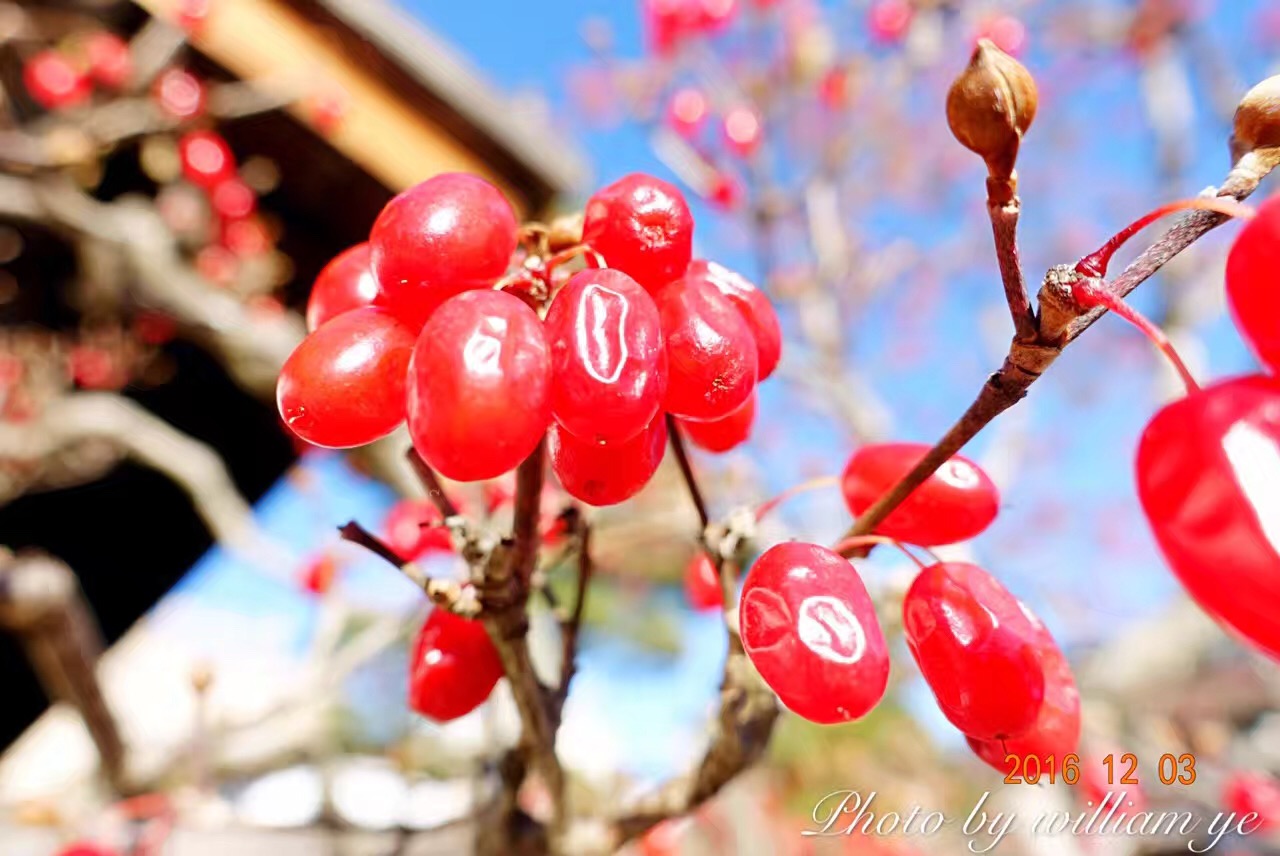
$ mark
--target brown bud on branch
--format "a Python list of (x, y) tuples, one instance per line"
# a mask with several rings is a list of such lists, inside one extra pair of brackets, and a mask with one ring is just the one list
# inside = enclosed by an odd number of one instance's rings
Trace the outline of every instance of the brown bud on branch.
[(1233, 158), (1237, 162), (1246, 155), (1264, 149), (1280, 149), (1280, 74), (1266, 79), (1252, 88), (1242, 99), (1235, 114), (1231, 146)]
[(946, 107), (949, 126), (957, 140), (984, 159), (992, 179), (1011, 183), (1021, 140), (1034, 119), (1038, 104), (1038, 93), (1034, 79), (1024, 66), (989, 40), (981, 39), (975, 49), (969, 64), (950, 87)]

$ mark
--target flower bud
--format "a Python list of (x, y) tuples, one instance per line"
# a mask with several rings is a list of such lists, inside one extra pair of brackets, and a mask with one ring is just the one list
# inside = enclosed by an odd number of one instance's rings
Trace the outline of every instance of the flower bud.
[(967, 67), (954, 82), (948, 94), (946, 109), (949, 126), (957, 140), (984, 159), (992, 178), (1006, 180), (1012, 178), (1021, 140), (1035, 118), (1039, 95), (1034, 80), (1024, 66), (987, 39), (981, 39), (978, 44)]
[(1231, 146), (1233, 158), (1237, 161), (1250, 152), (1268, 148), (1280, 148), (1280, 74), (1266, 79), (1251, 89), (1242, 99), (1235, 114)]

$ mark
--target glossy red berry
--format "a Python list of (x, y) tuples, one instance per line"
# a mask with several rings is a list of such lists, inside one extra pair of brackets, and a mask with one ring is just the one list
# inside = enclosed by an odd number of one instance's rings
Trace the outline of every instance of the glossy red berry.
[(1045, 677), (1035, 646), (1036, 634), (1015, 597), (987, 572), (972, 564), (952, 562), (932, 565), (921, 571), (908, 591), (903, 604), (904, 633), (909, 648), (946, 718), (966, 735), (985, 740), (1007, 739), (1028, 730), (1036, 722), (1045, 693)]
[(558, 425), (553, 425), (548, 435), (550, 456), (552, 468), (566, 493), (589, 505), (600, 507), (617, 504), (635, 495), (649, 482), (660, 464), (665, 453), (667, 438), (665, 419), (659, 415), (635, 437), (617, 444), (604, 445), (581, 440)]
[[(999, 495), (995, 484), (975, 463), (957, 454), (934, 473), (876, 528), (876, 533), (921, 546), (934, 546), (967, 540), (981, 533), (994, 521), (999, 508)], [(855, 517), (863, 513), (914, 467), (931, 448), (925, 444), (899, 442), (866, 445), (856, 450), (847, 463), (842, 479), (842, 491), (847, 505)]]
[(699, 551), (687, 563), (683, 576), (683, 585), (686, 599), (692, 608), (699, 611), (720, 610), (723, 606), (723, 589), (714, 564), (705, 552)]
[(234, 177), (236, 173), (236, 163), (233, 153), (223, 137), (215, 132), (202, 130), (187, 133), (180, 138), (178, 144), (179, 157), (184, 178), (193, 184), (206, 190), (210, 190), (219, 184)]
[(759, 148), (763, 135), (762, 123), (759, 114), (752, 108), (745, 106), (738, 106), (727, 111), (724, 117), (723, 129), (726, 144), (730, 152), (739, 157), (746, 158), (751, 157)]
[(1037, 633), (1036, 649), (1044, 672), (1044, 699), (1035, 723), (1020, 735), (1006, 740), (981, 741), (968, 736), (969, 746), (982, 760), (1004, 775), (1014, 771), (1014, 764), (1021, 761), (1009, 760), (1010, 754), (1019, 759), (1034, 756), (1040, 759), (1042, 769), (1047, 770), (1051, 765), (1060, 770), (1067, 756), (1077, 753), (1081, 732), (1081, 713), (1079, 692), (1069, 663), (1047, 629), (1025, 605), (1023, 611)]
[(1273, 830), (1280, 826), (1280, 781), (1267, 773), (1248, 771), (1237, 771), (1230, 774), (1223, 786), (1222, 797), (1223, 808), (1241, 818), (1251, 813), (1257, 815), (1257, 832)]
[(384, 541), (405, 561), (414, 561), (431, 552), (453, 552), (452, 537), (438, 508), (430, 500), (415, 498), (400, 500), (392, 506), (383, 524)]
[(93, 80), (108, 89), (117, 90), (125, 89), (131, 82), (133, 75), (133, 64), (129, 45), (116, 34), (104, 30), (90, 34), (86, 39), (84, 45), (89, 65), (89, 72)]
[(315, 445), (334, 448), (347, 448), (365, 444), (391, 433), (405, 417), (406, 377), (414, 343), (413, 334), (391, 316), (378, 309), (364, 308), (336, 317), (307, 336), (285, 362), (277, 385), (277, 401), (283, 421), (296, 435)]
[(307, 303), (306, 322), (309, 330), (314, 330), (331, 318), (354, 309), (373, 304), (378, 294), (378, 285), (371, 268), (369, 243), (360, 243), (340, 253), (323, 268), (314, 283)]
[(746, 577), (739, 607), (740, 636), (747, 654), (762, 677), (790, 710), (818, 724), (854, 721), (871, 711), (885, 694), (890, 666), (886, 643), (873, 604), (853, 565), (832, 551), (817, 545), (792, 542), (775, 545), (758, 558)]
[(170, 68), (159, 75), (154, 85), (153, 96), (161, 108), (176, 119), (184, 121), (193, 119), (203, 114), (205, 109), (206, 95), (204, 84), (192, 74), (182, 69)]
[(586, 270), (575, 275), (558, 293), (546, 314), (545, 327), (551, 350), (552, 381), (551, 396), (552, 413), (559, 424), (583, 442), (617, 444), (630, 439), (645, 429), (658, 413), (667, 386), (667, 359), (657, 307), (650, 295), (631, 278), (616, 270)]
[(1259, 206), (1256, 216), (1241, 229), (1232, 246), (1226, 266), (1226, 291), (1230, 310), (1236, 325), (1258, 358), (1274, 372), (1280, 373), (1280, 291), (1276, 287), (1277, 273), (1280, 269), (1280, 197), (1273, 197)]
[(435, 309), (452, 296), (468, 290), (488, 288), (503, 276), (517, 244), (517, 220), (511, 205), (497, 188), (478, 176), (460, 173), (439, 174), (397, 195), (386, 206), (374, 224), (370, 238), (372, 265), (384, 295), (379, 301), (407, 322), (420, 328)]
[(758, 368), (758, 347), (747, 321), (730, 300), (709, 283), (695, 275), (671, 284), (656, 296), (668, 358), (668, 384), (663, 407), (673, 415), (691, 420), (710, 421), (724, 418), (746, 404), (755, 387)]
[(45, 50), (34, 55), (23, 65), (23, 80), (27, 90), (33, 100), (46, 110), (60, 110), (82, 105), (88, 101), (92, 93), (91, 82), (70, 59), (55, 50)]
[(689, 440), (702, 449), (714, 453), (723, 453), (735, 448), (749, 439), (756, 412), (756, 398), (753, 393), (746, 403), (722, 419), (709, 422), (697, 422), (685, 420), (679, 420), (680, 429)]
[(440, 474), (460, 482), (494, 478), (518, 466), (538, 445), (550, 424), (550, 352), (541, 320), (526, 303), (506, 292), (486, 290), (468, 292), (450, 299), (435, 312), (421, 334), (415, 347), (409, 382), (409, 427), (415, 448)]
[(421, 715), (439, 722), (451, 721), (471, 712), (488, 698), (503, 675), (502, 664), (497, 651), (482, 623), (459, 616), (442, 609), (436, 608), (431, 611), (415, 639), (410, 661), (409, 706)]
[(589, 200), (585, 209), (583, 240), (605, 257), (609, 267), (626, 273), (652, 293), (684, 275), (692, 257), (693, 219), (684, 197), (676, 187), (652, 176), (636, 173), (627, 176), (597, 191)]
[(1140, 440), (1136, 463), (1138, 491), (1142, 506), (1168, 564), (1191, 596), (1212, 616), (1276, 659), (1280, 657), (1280, 577), (1280, 499), (1274, 489), (1280, 477), (1280, 379), (1257, 375), (1222, 381), (1168, 405), (1153, 417)]
[(758, 352), (758, 380), (763, 380), (772, 375), (781, 357), (782, 345), (782, 332), (777, 314), (769, 298), (745, 277), (715, 262), (696, 260), (690, 264), (687, 278), (699, 278), (711, 284), (733, 303), (746, 320), (756, 341)]

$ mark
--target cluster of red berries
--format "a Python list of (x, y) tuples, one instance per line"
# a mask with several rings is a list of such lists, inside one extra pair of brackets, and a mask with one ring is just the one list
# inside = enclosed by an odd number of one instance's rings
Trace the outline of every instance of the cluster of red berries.
[[(922, 568), (903, 599), (903, 626), (908, 647), (945, 716), (965, 735), (980, 758), (1003, 771), (1008, 754), (1064, 757), (1074, 751), (1080, 734), (1079, 698), (1069, 664), (1042, 621), (985, 570), (968, 563), (940, 562)], [(871, 597), (847, 559), (820, 545), (785, 542), (766, 551), (752, 566), (744, 583), (739, 608), (740, 635), (745, 649), (758, 671), (787, 707), (812, 722), (835, 723), (857, 720), (873, 709), (885, 694), (890, 668), (888, 649)], [(975, 463), (956, 455), (928, 479), (876, 528), (879, 537), (925, 548), (970, 539), (985, 530), (995, 518), (1000, 503), (996, 486)], [(905, 442), (862, 446), (848, 460), (841, 484), (846, 503), (856, 516), (898, 482), (927, 452), (929, 447)]]
[(73, 41), (65, 48), (43, 50), (31, 56), (23, 66), (23, 81), (33, 101), (48, 110), (66, 110), (86, 104), (92, 97), (96, 86), (113, 93), (126, 89), (132, 81), (134, 73), (133, 61), (128, 44), (118, 36), (108, 31), (97, 31)]
[(1231, 249), (1226, 270), (1226, 293), (1235, 323), (1267, 372), (1219, 381), (1202, 389), (1190, 388), (1187, 395), (1158, 411), (1145, 430), (1137, 452), (1136, 467), (1139, 498), (1167, 562), (1192, 597), (1211, 615), (1272, 657), (1280, 657), (1280, 545), (1280, 500), (1275, 487), (1280, 474), (1280, 299), (1276, 286), (1280, 262), (1280, 197), (1261, 204), (1254, 218), (1240, 231)]
[(623, 502), (647, 484), (665, 454), (668, 413), (696, 445), (722, 452), (746, 440), (754, 416), (754, 386), (773, 371), (782, 351), (779, 321), (768, 299), (746, 279), (715, 263), (692, 260), (693, 217), (678, 190), (657, 178), (632, 174), (596, 192), (585, 208), (582, 245), (575, 250), (594, 264), (562, 282), (539, 255), (517, 253), (520, 233), (512, 207), (494, 186), (472, 175), (445, 173), (395, 196), (375, 222), (369, 241), (339, 255), (317, 278), (306, 314), (311, 332), (285, 364), (277, 387), (281, 416), (296, 435), (316, 445), (351, 448), (390, 434), (406, 417), (414, 446), (427, 462), (448, 478), (461, 481), (491, 480), (517, 467), (546, 437), (553, 469), (568, 494), (594, 506)]

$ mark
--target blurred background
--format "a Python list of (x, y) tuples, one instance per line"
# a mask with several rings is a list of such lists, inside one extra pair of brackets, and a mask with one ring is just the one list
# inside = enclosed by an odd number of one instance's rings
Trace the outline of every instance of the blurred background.
[[(414, 718), (404, 706), (406, 641), (423, 609), (418, 591), (336, 534), (349, 518), (385, 531), (420, 493), (403, 462), (404, 435), (347, 455), (299, 446), (282, 427), (273, 401), (277, 368), (306, 330), (301, 317), (313, 278), (334, 254), (360, 241), (392, 194), (441, 171), (472, 170), (499, 185), (528, 220), (576, 211), (593, 189), (633, 170), (680, 184), (695, 208), (697, 253), (739, 270), (769, 291), (783, 318), (787, 346), (777, 378), (762, 387), (753, 440), (727, 455), (696, 457), (716, 517), (840, 469), (860, 442), (938, 439), (1002, 360), (1011, 334), (985, 216), (982, 163), (951, 138), (943, 109), (946, 89), (981, 37), (1023, 60), (1040, 84), (1040, 112), (1021, 152), (1022, 256), (1032, 287), (1048, 266), (1076, 260), (1145, 211), (1222, 181), (1234, 105), (1252, 84), (1280, 70), (1280, 6), (1269, 0), (588, 0), (437, 2), (433, 0), (67, 0), (0, 3), (0, 538), (0, 853), (44, 854), (77, 837), (130, 843), (161, 828), (166, 841), (136, 852), (465, 852), (468, 816), (516, 722), (506, 695), (446, 728)], [(1108, 318), (968, 450), (1000, 484), (1004, 508), (990, 531), (949, 553), (981, 563), (1042, 615), (1075, 664), (1086, 706), (1086, 752), (1132, 751), (1150, 768), (1163, 752), (1197, 754), (1196, 786), (1147, 786), (1146, 802), (1211, 815), (1227, 805), (1245, 772), (1280, 772), (1280, 674), (1191, 609), (1157, 555), (1130, 476), (1137, 434), (1177, 382), (1141, 336)], [(697, 525), (671, 461), (636, 500), (595, 514), (597, 567), (579, 673), (558, 748), (583, 793), (639, 791), (686, 769), (704, 744), (726, 646), (719, 612), (698, 611), (683, 581)], [(911, 669), (895, 669), (890, 700), (860, 724), (822, 728), (784, 717), (765, 762), (687, 822), (662, 826), (637, 846), (647, 853), (963, 853), (963, 840), (884, 836), (800, 837), (819, 798), (837, 789), (877, 790), (886, 810), (917, 804), (962, 816), (1000, 777), (973, 758)], [(1223, 312), (1222, 266), (1231, 225), (1186, 251), (1133, 299), (1164, 326), (1202, 380), (1255, 368)], [(785, 504), (762, 531), (761, 544), (797, 535), (830, 544), (851, 522), (836, 490), (817, 490)], [(1003, 853), (1185, 853), (1185, 842), (1132, 837), (1049, 840), (1013, 834)], [(1004, 788), (1013, 811), (1085, 803), (1079, 789)], [(191, 146), (202, 143), (234, 158), (235, 183), (203, 188)], [(111, 808), (111, 783), (125, 772), (170, 801)], [(901, 588), (902, 560), (878, 555), (859, 564), (874, 592)], [(502, 484), (456, 488), (464, 508), (500, 518)], [(554, 619), (534, 614), (534, 656), (557, 656)], [(1264, 831), (1218, 845), (1230, 854), (1279, 852)], [(448, 550), (427, 550), (423, 561), (443, 575), (458, 561)], [(1259, 786), (1280, 825), (1280, 786)]]

